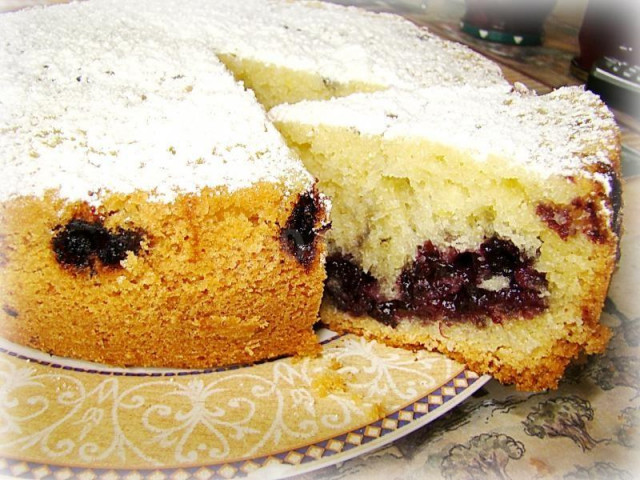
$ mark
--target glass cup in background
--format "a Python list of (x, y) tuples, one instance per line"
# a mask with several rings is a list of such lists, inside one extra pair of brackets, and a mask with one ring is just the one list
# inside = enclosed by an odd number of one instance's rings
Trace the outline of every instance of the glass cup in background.
[(556, 4), (556, 0), (465, 0), (465, 13), (461, 21), (461, 29), (468, 34), (484, 40), (513, 45), (538, 45), (542, 44), (544, 32), (544, 22)]

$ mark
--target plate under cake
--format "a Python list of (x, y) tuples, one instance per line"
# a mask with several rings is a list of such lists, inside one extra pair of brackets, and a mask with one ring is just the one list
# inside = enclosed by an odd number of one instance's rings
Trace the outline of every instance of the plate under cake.
[(529, 391), (555, 387), (569, 361), (581, 353), (602, 353), (611, 334), (598, 322), (616, 260), (620, 220), (619, 146), (618, 131), (611, 114), (596, 96), (578, 87), (564, 88), (540, 97), (524, 88), (499, 86), (482, 89), (467, 87), (436, 87), (419, 91), (391, 91), (357, 95), (325, 102), (304, 102), (276, 107), (269, 115), (320, 181), (318, 186), (333, 199), (333, 228), (329, 235), (328, 279), (321, 319), (331, 328), (341, 332), (355, 332), (396, 345), (439, 350), (469, 365), (473, 369)]

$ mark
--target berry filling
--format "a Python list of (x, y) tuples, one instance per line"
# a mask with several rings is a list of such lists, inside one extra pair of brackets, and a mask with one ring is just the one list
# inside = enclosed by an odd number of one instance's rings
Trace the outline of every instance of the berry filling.
[(89, 221), (78, 219), (73, 219), (63, 227), (59, 226), (55, 228), (56, 233), (52, 240), (52, 247), (58, 262), (65, 266), (70, 266), (80, 269), (90, 268), (93, 272), (97, 263), (110, 267), (120, 267), (120, 262), (126, 258), (128, 252), (138, 253), (141, 248), (141, 243), (144, 237), (140, 230), (127, 230), (119, 227), (114, 231), (106, 229), (101, 221)]
[[(605, 242), (608, 237), (608, 230), (604, 220), (598, 214), (597, 203), (593, 200), (577, 197), (568, 204), (564, 205), (552, 203), (546, 204), (542, 203), (537, 206), (536, 211), (537, 215), (553, 230), (564, 240), (580, 233), (586, 235), (592, 242), (601, 244)], [(619, 209), (620, 205), (615, 206)]]
[(487, 317), (498, 324), (509, 316), (531, 317), (547, 308), (547, 282), (545, 274), (533, 269), (534, 259), (526, 256), (510, 241), (495, 236), (485, 240), (476, 251), (459, 251), (453, 248), (439, 249), (429, 241), (419, 248), (415, 259), (403, 269), (397, 280), (398, 293), (396, 298), (386, 298), (381, 292), (378, 280), (355, 264), (350, 258), (340, 255), (333, 255), (328, 258), (326, 290), (337, 307), (356, 316), (368, 315), (388, 325), (395, 326), (402, 317), (418, 317), (425, 320), (442, 319), (449, 321), (467, 321), (482, 324)]
[(290, 215), (284, 228), (281, 229), (280, 238), (284, 249), (294, 256), (299, 263), (308, 268), (313, 262), (316, 257), (318, 235), (328, 228), (328, 225), (322, 224), (325, 214), (324, 208), (318, 192), (315, 190), (301, 194)]

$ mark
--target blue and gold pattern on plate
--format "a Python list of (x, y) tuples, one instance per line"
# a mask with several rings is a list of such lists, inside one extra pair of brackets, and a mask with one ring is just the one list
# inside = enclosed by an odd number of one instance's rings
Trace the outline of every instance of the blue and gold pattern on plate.
[(14, 477), (111, 479), (130, 478), (236, 478), (263, 472), (276, 477), (298, 474), (340, 462), (380, 447), (434, 420), (472, 394), (488, 380), (437, 354), (396, 349), (350, 335), (328, 339), (319, 358), (287, 358), (243, 368), (193, 371), (120, 369), (52, 357), (2, 341), (0, 348), (0, 473)]

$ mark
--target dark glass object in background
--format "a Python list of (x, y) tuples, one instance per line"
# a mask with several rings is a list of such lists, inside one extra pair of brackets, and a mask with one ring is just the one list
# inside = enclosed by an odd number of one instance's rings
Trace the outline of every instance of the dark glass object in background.
[(544, 22), (555, 5), (556, 0), (465, 0), (465, 13), (461, 21), (461, 29), (466, 33), (484, 40), (514, 45), (542, 45), (544, 30)]
[(572, 60), (572, 72), (579, 78), (586, 79), (596, 61), (605, 57), (612, 57), (630, 63), (638, 64), (640, 60), (639, 30), (640, 26), (640, 3), (636, 0), (589, 0), (578, 37), (579, 41), (580, 54)]
[(640, 25), (640, 3), (636, 0), (589, 0), (579, 34), (580, 54), (571, 61), (571, 71), (577, 77), (586, 82), (587, 88), (598, 94), (611, 107), (639, 117), (640, 113)]

